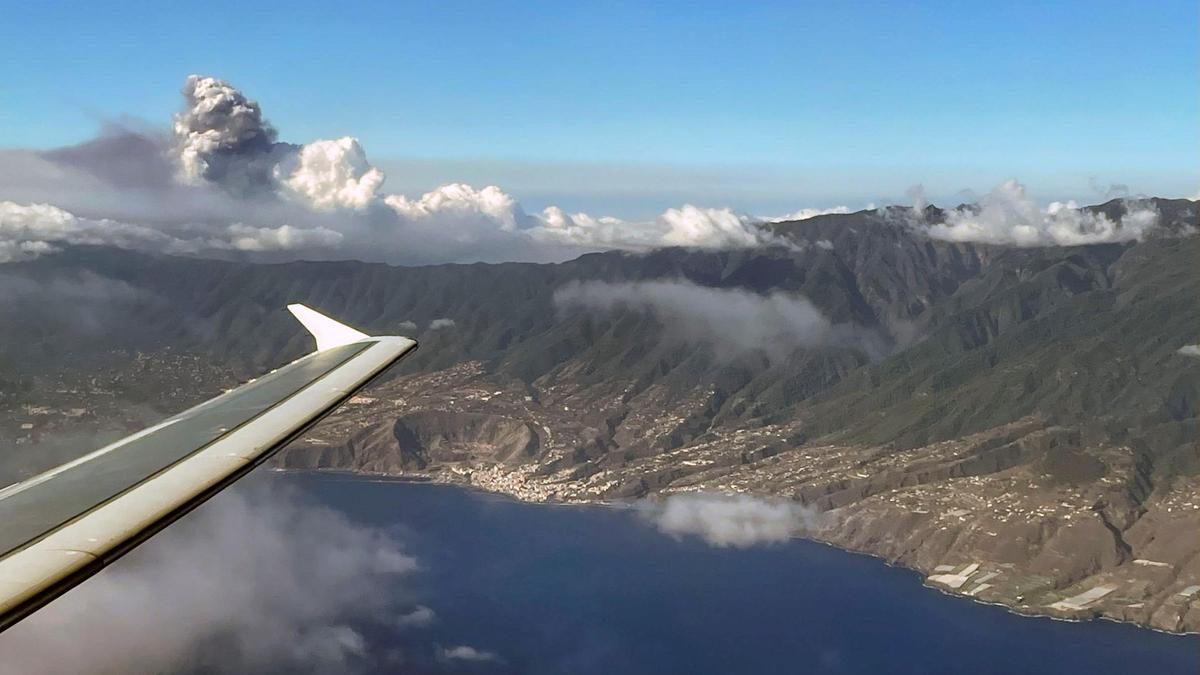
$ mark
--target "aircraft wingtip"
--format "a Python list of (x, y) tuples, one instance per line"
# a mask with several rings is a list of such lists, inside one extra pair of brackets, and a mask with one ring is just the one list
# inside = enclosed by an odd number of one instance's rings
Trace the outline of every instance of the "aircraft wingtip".
[(315, 339), (317, 344), (317, 351), (322, 351), (354, 342), (369, 337), (364, 333), (341, 323), (310, 308), (300, 303), (287, 304), (287, 308)]

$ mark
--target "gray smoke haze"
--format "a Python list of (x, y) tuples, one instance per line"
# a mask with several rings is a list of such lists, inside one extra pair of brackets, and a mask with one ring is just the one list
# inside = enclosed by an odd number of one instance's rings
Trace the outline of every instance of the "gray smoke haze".
[(789, 500), (759, 498), (741, 494), (735, 495), (708, 493), (673, 494), (660, 501), (647, 500), (639, 503), (638, 508), (641, 517), (664, 533), (678, 539), (693, 535), (716, 547), (748, 548), (755, 545), (782, 543), (813, 529), (820, 523), (817, 512)]
[(371, 657), (373, 646), (353, 625), (363, 622), (400, 627), (413, 610), (394, 606), (394, 587), (418, 566), (388, 533), (352, 524), (339, 514), (305, 500), (292, 491), (263, 481), (221, 494), (108, 569), (0, 635), (0, 674), (172, 672), (189, 671), (252, 672), (268, 668), (314, 672), (345, 672)]
[(759, 351), (773, 359), (783, 359), (795, 349), (834, 346), (862, 349), (873, 356), (880, 354), (884, 346), (876, 333), (845, 324), (833, 324), (803, 296), (778, 291), (762, 295), (739, 289), (723, 289), (700, 286), (685, 280), (668, 281), (620, 282), (572, 282), (557, 289), (552, 297), (556, 306), (562, 312), (581, 310), (603, 314), (624, 310), (650, 312), (663, 324), (666, 334), (687, 342), (701, 342), (713, 345), (719, 354), (732, 357)]
[(169, 189), (172, 183), (172, 176), (179, 169), (169, 160), (167, 151), (169, 138), (150, 130), (137, 131), (115, 123), (106, 123), (96, 138), (76, 145), (68, 146), (42, 153), (42, 157), (62, 166), (80, 169), (120, 189), (152, 189), (158, 191)]
[(1127, 185), (1119, 183), (1103, 184), (1099, 182), (1095, 176), (1091, 176), (1088, 180), (1089, 187), (1095, 194), (1104, 199), (1125, 198), (1130, 197), (1130, 190)]

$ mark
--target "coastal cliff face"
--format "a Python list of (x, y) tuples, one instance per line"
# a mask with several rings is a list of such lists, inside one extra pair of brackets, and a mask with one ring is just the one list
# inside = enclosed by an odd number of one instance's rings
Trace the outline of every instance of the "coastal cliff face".
[(345, 470), (470, 484), (531, 500), (576, 502), (633, 499), (698, 490), (736, 491), (792, 499), (821, 514), (809, 536), (920, 570), (934, 587), (1027, 612), (1068, 617), (1107, 616), (1173, 631), (1200, 631), (1200, 452), (1196, 430), (1200, 360), (1179, 348), (1200, 341), (1200, 238), (1176, 236), (1198, 225), (1195, 202), (1157, 200), (1165, 235), (1137, 243), (1037, 249), (1004, 248), (928, 240), (884, 211), (829, 215), (775, 226), (790, 247), (717, 253), (669, 249), (642, 254), (595, 253), (561, 265), (450, 265), (404, 268), (346, 262), (263, 265), (164, 257), (85, 247), (0, 269), (5, 278), (60, 289), (54, 302), (10, 300), (0, 310), (24, 319), (0, 322), (3, 439), (36, 460), (10, 469), (22, 474), (52, 463), (73, 433), (118, 433), (162, 412), (177, 410), (311, 348), (279, 307), (301, 301), (372, 333), (411, 333), (423, 343), (417, 354), (276, 458), (280, 468)]

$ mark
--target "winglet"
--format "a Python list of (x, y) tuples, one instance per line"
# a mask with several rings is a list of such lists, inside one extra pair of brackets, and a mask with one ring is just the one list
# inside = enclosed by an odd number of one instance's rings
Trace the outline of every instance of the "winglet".
[(359, 331), (330, 318), (302, 304), (291, 304), (286, 307), (314, 337), (317, 344), (317, 351), (322, 351), (358, 341), (369, 336)]

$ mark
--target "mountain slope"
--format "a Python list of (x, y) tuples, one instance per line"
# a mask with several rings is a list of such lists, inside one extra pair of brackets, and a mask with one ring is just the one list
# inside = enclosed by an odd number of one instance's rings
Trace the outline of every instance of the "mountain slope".
[[(344, 469), (462, 481), (534, 499), (583, 500), (637, 497), (703, 488), (789, 496), (825, 514), (818, 538), (887, 557), (930, 574), (930, 582), (1029, 611), (1078, 615), (1098, 612), (1174, 630), (1200, 628), (1200, 601), (1182, 593), (1200, 581), (1200, 511), (1196, 411), (1200, 393), (1200, 360), (1177, 352), (1200, 337), (1200, 238), (1175, 236), (1197, 227), (1194, 202), (1158, 200), (1164, 235), (1139, 243), (1021, 249), (930, 240), (910, 225), (914, 214), (901, 210), (830, 215), (772, 226), (789, 247), (714, 252), (667, 249), (642, 254), (596, 253), (563, 264), (446, 265), (412, 268), (350, 262), (253, 264), (157, 256), (86, 247), (0, 268), (0, 355), (5, 381), (0, 400), (10, 441), (45, 451), (43, 465), (60, 455), (47, 449), (64, 435), (93, 428), (121, 431), (304, 353), (311, 346), (281, 307), (299, 301), (375, 333), (414, 332), (424, 347), (381, 384), (299, 442), (280, 461), (290, 467)], [(564, 305), (554, 294), (581, 282), (623, 295), (603, 308)], [(687, 308), (655, 304), (650, 290), (666, 288), (704, 302)], [(1115, 587), (1101, 600), (1076, 608), (1068, 598), (1098, 585)], [(740, 337), (760, 333), (754, 321), (781, 322), (788, 329), (756, 343)], [(787, 321), (792, 312), (826, 328), (813, 339)], [(988, 582), (959, 583), (953, 571), (971, 566)], [(1112, 202), (1092, 208), (1119, 219), (1125, 204)], [(922, 216), (933, 223), (944, 215), (931, 207)]]

